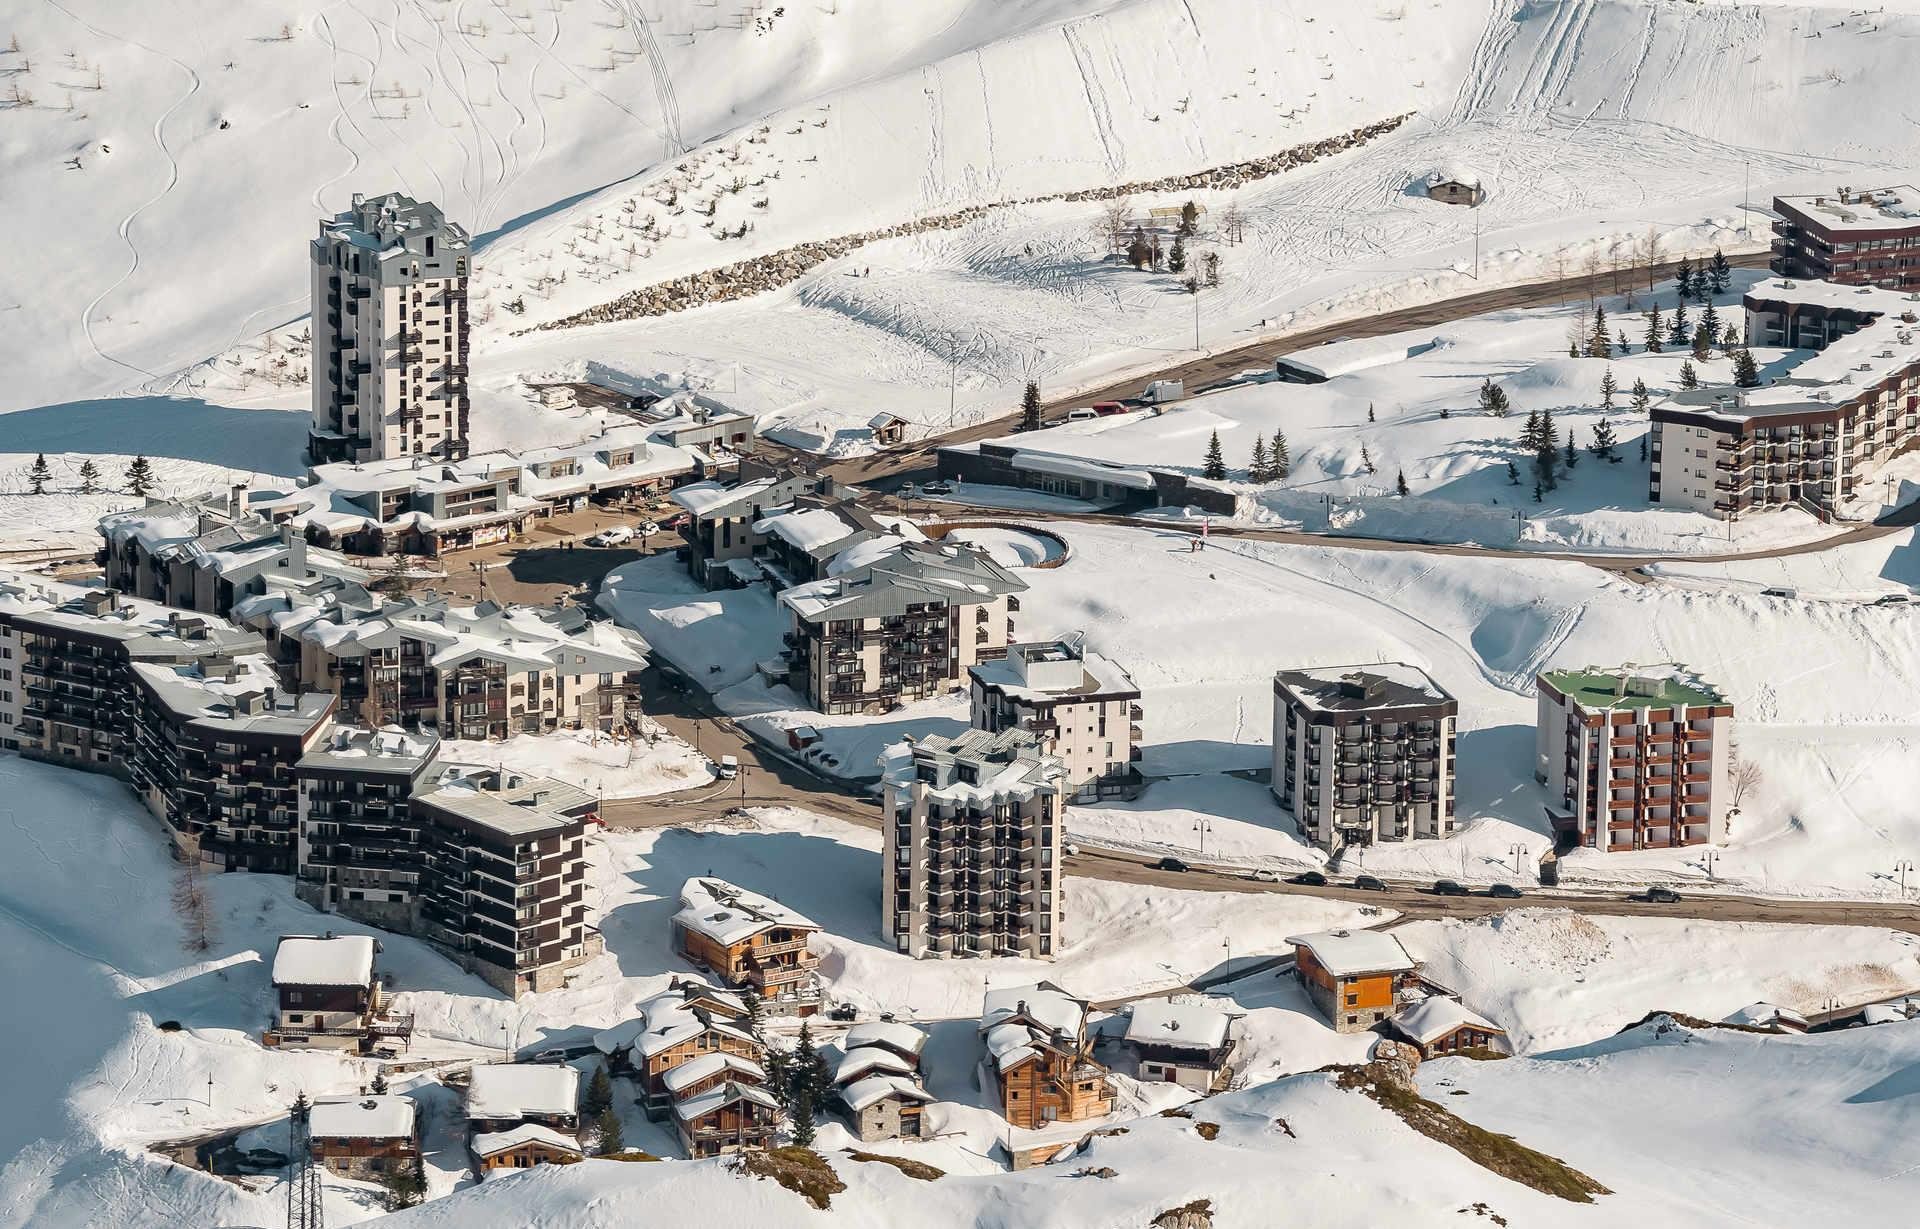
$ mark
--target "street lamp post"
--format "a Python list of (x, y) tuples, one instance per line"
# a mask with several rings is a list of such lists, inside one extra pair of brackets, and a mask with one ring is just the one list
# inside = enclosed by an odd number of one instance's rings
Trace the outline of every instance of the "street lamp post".
[(1914, 869), (1914, 864), (1907, 859), (1896, 863), (1894, 870), (1899, 876), (1900, 894), (1904, 898), (1907, 892), (1907, 877)]
[(1708, 875), (1710, 879), (1717, 877), (1715, 868), (1719, 856), (1716, 850), (1709, 849), (1703, 852), (1703, 857)]
[(1205, 857), (1205, 840), (1212, 827), (1211, 822), (1203, 818), (1195, 821), (1193, 828), (1198, 835), (1198, 852), (1201, 857)]
[(1521, 864), (1526, 852), (1526, 847), (1522, 844), (1516, 842), (1509, 849), (1514, 858), (1514, 870), (1516, 875), (1521, 874)]

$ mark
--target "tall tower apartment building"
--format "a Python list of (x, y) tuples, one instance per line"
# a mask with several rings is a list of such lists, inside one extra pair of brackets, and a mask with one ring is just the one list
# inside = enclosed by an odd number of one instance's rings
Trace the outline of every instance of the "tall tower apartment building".
[(468, 453), (469, 237), (465, 229), (447, 220), (437, 206), (392, 193), (370, 199), (355, 193), (351, 209), (323, 221), (312, 245), (312, 415), (308, 451), (313, 464), (420, 456), (457, 460)]
[(1547, 671), (1538, 677), (1537, 778), (1549, 788), (1549, 815), (1561, 839), (1606, 852), (1692, 846), (1724, 839), (1731, 798), (1731, 747), (1733, 707), (1720, 693), (1678, 667)]
[(1417, 666), (1395, 663), (1280, 672), (1276, 675), (1271, 789), (1282, 806), (1293, 813), (1305, 839), (1332, 853), (1351, 845), (1449, 836), (1454, 824), (1455, 728), (1458, 702)]
[(902, 745), (884, 760), (883, 933), (913, 957), (1021, 956), (1046, 959), (1055, 955), (1060, 926), (1059, 867), (1065, 768), (1057, 757), (1044, 753), (1035, 734), (1020, 728), (993, 733), (970, 729), (952, 738), (934, 734)]

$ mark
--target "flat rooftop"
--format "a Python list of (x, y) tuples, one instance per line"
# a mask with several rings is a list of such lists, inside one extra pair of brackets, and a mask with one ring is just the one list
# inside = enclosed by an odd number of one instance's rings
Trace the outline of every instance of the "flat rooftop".
[(1920, 191), (1909, 184), (1862, 190), (1844, 187), (1829, 193), (1776, 197), (1776, 208), (1784, 206), (1804, 214), (1830, 230), (1882, 230), (1898, 227), (1920, 228)]
[(1339, 712), (1372, 711), (1399, 708), (1427, 708), (1455, 700), (1420, 667), (1405, 663), (1376, 663), (1281, 671), (1276, 676), (1276, 685), (1286, 690), (1304, 706), (1315, 711)]
[(1594, 710), (1670, 707), (1674, 705), (1703, 706), (1726, 704), (1727, 700), (1716, 690), (1685, 671), (1672, 667), (1647, 670), (1610, 670), (1589, 667), (1579, 670), (1545, 671), (1540, 677), (1568, 698), (1586, 708)]

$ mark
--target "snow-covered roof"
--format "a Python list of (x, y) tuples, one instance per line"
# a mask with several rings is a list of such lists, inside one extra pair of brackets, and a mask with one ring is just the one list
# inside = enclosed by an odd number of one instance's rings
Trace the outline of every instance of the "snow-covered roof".
[(583, 1155), (582, 1150), (577, 1140), (543, 1125), (529, 1122), (506, 1131), (478, 1134), (471, 1140), (471, 1148), (475, 1155), (486, 1158), (530, 1142), (537, 1142), (574, 1155)]
[(1401, 362), (1434, 349), (1436, 342), (1432, 339), (1410, 342), (1404, 334), (1386, 337), (1372, 337), (1341, 340), (1307, 348), (1276, 358), (1276, 368), (1290, 370), (1320, 380), (1330, 380), (1378, 367)]
[(309, 1134), (316, 1139), (391, 1139), (411, 1137), (414, 1133), (415, 1107), (410, 1098), (392, 1094), (358, 1096), (316, 1097), (312, 1103), (309, 1124)]
[(1078, 1037), (1084, 1024), (1087, 1005), (1052, 983), (1042, 982), (1034, 984), (990, 989), (984, 994), (980, 1030), (987, 1031), (1011, 1019), (1025, 1019), (1048, 1030)]
[(862, 1078), (876, 1071), (910, 1076), (916, 1070), (911, 1062), (894, 1051), (877, 1046), (850, 1047), (833, 1067), (832, 1081), (838, 1086)]
[(1429, 186), (1436, 186), (1448, 183), (1477, 186), (1484, 182), (1481, 173), (1464, 163), (1441, 163), (1431, 171), (1427, 179)]
[(677, 1094), (681, 1089), (722, 1072), (728, 1072), (732, 1076), (745, 1077), (748, 1082), (764, 1084), (767, 1078), (764, 1067), (750, 1059), (726, 1052), (714, 1052), (703, 1055), (669, 1070), (661, 1077), (663, 1084), (669, 1092)]
[[(738, 996), (691, 979), (686, 980), (640, 1004), (637, 1016), (595, 1034), (594, 1043), (599, 1052), (612, 1055), (630, 1048), (644, 1059), (711, 1029), (730, 1037), (751, 1041), (751, 1035), (744, 1028), (730, 1022), (745, 1015), (745, 1006)], [(729, 1017), (698, 1006), (702, 999), (734, 1013)]]
[[(1056, 792), (1066, 770), (1060, 758), (1041, 750), (1033, 732), (1012, 728), (996, 732), (969, 729), (953, 737), (933, 734), (889, 746), (881, 756), (882, 777), (890, 787), (899, 790), (924, 787), (929, 797), (949, 801), (969, 801), (983, 805), (1025, 800), (1042, 791)], [(965, 765), (974, 779), (969, 782), (959, 769)]]
[(1077, 696), (1113, 698), (1136, 697), (1140, 694), (1137, 684), (1123, 668), (1102, 655), (1063, 640), (1009, 645), (1006, 657), (982, 662), (969, 668), (971, 679), (1010, 699), (1043, 702), (1071, 701)]
[(1306, 710), (1320, 712), (1375, 711), (1402, 708), (1428, 708), (1453, 702), (1453, 697), (1420, 667), (1406, 663), (1375, 663), (1278, 671), (1275, 682)]
[(776, 485), (776, 479), (767, 477), (734, 484), (706, 481), (685, 485), (672, 492), (671, 499), (694, 516), (703, 516), (735, 504), (746, 505), (756, 496), (764, 493)]
[(1725, 1017), (1722, 1022), (1759, 1028), (1786, 1029), (1799, 1032), (1808, 1031), (1809, 1023), (1805, 1017), (1798, 1013), (1773, 1003), (1759, 1001), (1741, 1008)]
[(579, 1072), (572, 1067), (555, 1064), (482, 1064), (474, 1067), (467, 1096), (467, 1115), (469, 1119), (492, 1120), (567, 1115), (577, 1113)]
[(851, 525), (837, 512), (830, 508), (819, 507), (775, 513), (755, 523), (756, 532), (774, 534), (802, 552), (814, 552), (862, 532), (858, 527)]
[(878, 430), (894, 424), (905, 424), (906, 420), (894, 413), (883, 411), (876, 414), (869, 420), (868, 427), (874, 430)]
[(725, 946), (734, 946), (770, 929), (781, 928), (813, 931), (820, 929), (818, 923), (778, 902), (719, 879), (698, 877), (685, 881), (680, 896), (682, 907), (674, 919), (675, 924)]
[(1426, 1045), (1449, 1035), (1464, 1026), (1504, 1036), (1506, 1031), (1466, 1007), (1458, 1000), (1442, 995), (1431, 995), (1393, 1016), (1392, 1023), (1401, 1033), (1419, 1044)]
[(1333, 976), (1353, 976), (1362, 974), (1413, 971), (1415, 963), (1394, 935), (1378, 931), (1339, 929), (1288, 937), (1285, 942), (1310, 952), (1317, 963)]
[(986, 552), (960, 544), (903, 542), (875, 562), (855, 570), (835, 574), (831, 568), (829, 577), (785, 590), (779, 600), (804, 622), (874, 618), (904, 614), (909, 606), (938, 601), (952, 606), (986, 603), (1001, 596), (1025, 591), (1028, 585), (991, 559)]
[(778, 1110), (778, 1103), (772, 1094), (757, 1086), (728, 1082), (704, 1093), (676, 1102), (674, 1108), (675, 1117), (684, 1122), (695, 1121), (727, 1105), (744, 1100), (771, 1110)]
[(870, 1021), (853, 1025), (845, 1034), (843, 1045), (848, 1052), (863, 1046), (882, 1046), (917, 1059), (929, 1037), (926, 1032), (910, 1024), (885, 1021)]
[(1198, 1004), (1179, 1004), (1166, 1000), (1146, 1000), (1133, 1005), (1124, 1037), (1126, 1041), (1142, 1044), (1199, 1049), (1218, 1049), (1227, 1042), (1232, 1018), (1226, 1011)]
[(284, 936), (278, 942), (272, 969), (272, 983), (277, 986), (367, 987), (371, 985), (377, 943), (371, 936)]
[(851, 1111), (857, 1113), (885, 1099), (896, 1098), (930, 1104), (935, 1099), (912, 1080), (898, 1075), (875, 1075), (839, 1088), (838, 1095)]
[(1792, 209), (1817, 221), (1820, 225), (1833, 232), (1859, 231), (1920, 230), (1920, 191), (1910, 185), (1896, 185), (1858, 191), (1843, 189), (1829, 193), (1776, 197), (1776, 206)]

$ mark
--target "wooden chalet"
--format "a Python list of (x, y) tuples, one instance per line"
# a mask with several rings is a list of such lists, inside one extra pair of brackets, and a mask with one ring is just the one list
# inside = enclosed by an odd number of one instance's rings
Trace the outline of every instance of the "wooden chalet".
[(308, 1131), (312, 1159), (332, 1172), (361, 1181), (377, 1181), (386, 1173), (419, 1165), (421, 1155), (413, 1101), (405, 1097), (391, 1094), (315, 1098), (311, 1106)]
[(779, 1121), (779, 1105), (771, 1093), (755, 1085), (729, 1080), (705, 1092), (673, 1103), (673, 1116), (682, 1147), (689, 1158), (710, 1157), (747, 1148), (765, 1147), (774, 1141)]
[(1317, 1008), (1324, 1014), (1337, 1033), (1368, 1031), (1396, 1014), (1401, 992), (1415, 973), (1416, 964), (1394, 936), (1379, 931), (1343, 929), (1291, 937), (1286, 941), (1295, 948), (1296, 974)]
[(1422, 1059), (1430, 1059), (1469, 1050), (1505, 1054), (1511, 1052), (1506, 1031), (1467, 1008), (1457, 1000), (1443, 995), (1435, 995), (1422, 1000), (1395, 1015), (1390, 1022), (1390, 1031), (1416, 1048)]
[(336, 936), (329, 932), (320, 936), (283, 936), (277, 945), (271, 976), (276, 996), (275, 1022), (263, 1039), (265, 1044), (284, 1048), (325, 1049), (364, 1052), (376, 1044), (404, 1047), (412, 1032), (412, 1017), (385, 1015), (380, 986), (375, 974), (375, 958), (380, 946), (371, 936)]
[(585, 1154), (573, 1136), (533, 1123), (527, 1123), (504, 1131), (479, 1133), (470, 1138), (469, 1145), (478, 1175), (483, 1178), (492, 1171), (526, 1169), (541, 1164), (566, 1164), (581, 1160)]
[(759, 1064), (765, 1052), (744, 1023), (745, 1005), (736, 996), (692, 980), (684, 980), (640, 1005), (638, 1016), (595, 1035), (595, 1046), (619, 1069), (630, 1072), (641, 1089), (641, 1101), (649, 1117), (658, 1120), (669, 1114), (675, 1098), (665, 1079), (675, 1069), (711, 1054), (728, 1054)]
[(816, 1011), (820, 996), (817, 981), (818, 957), (809, 951), (809, 937), (820, 929), (819, 924), (778, 902), (715, 878), (688, 879), (681, 892), (681, 908), (672, 921), (675, 950), (691, 962), (707, 969), (727, 986), (754, 990), (768, 1010), (777, 1014), (809, 1015)]
[(1235, 1017), (1224, 1011), (1207, 1006), (1154, 1000), (1134, 1004), (1122, 1042), (1135, 1059), (1138, 1080), (1173, 1082), (1206, 1094), (1226, 1088), (1229, 1076), (1229, 1064), (1237, 1046), (1232, 1027)]
[(1093, 1059), (1086, 1029), (1087, 1002), (1074, 998), (1052, 983), (1042, 982), (1032, 986), (988, 990), (979, 1027), (998, 1086), (1003, 1113), (1012, 1125), (1032, 1129), (1102, 1117), (1111, 1111), (1113, 1096), (1106, 1069)]

